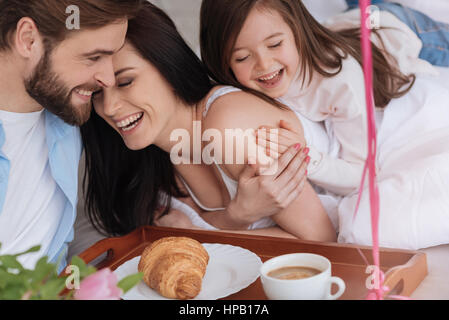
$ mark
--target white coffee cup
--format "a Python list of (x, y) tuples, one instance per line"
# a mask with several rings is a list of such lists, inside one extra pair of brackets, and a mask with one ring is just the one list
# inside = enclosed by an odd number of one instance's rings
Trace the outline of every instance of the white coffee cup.
[[(275, 257), (263, 263), (260, 270), (261, 280), (265, 294), (271, 300), (334, 300), (339, 298), (344, 292), (346, 287), (344, 281), (340, 278), (331, 276), (331, 264), (328, 259), (320, 255), (305, 253), (294, 253)], [(299, 267), (315, 268), (322, 272), (310, 277), (301, 279), (280, 279), (268, 276), (268, 273), (274, 270), (285, 267)], [(332, 283), (338, 284), (338, 293), (331, 294)]]

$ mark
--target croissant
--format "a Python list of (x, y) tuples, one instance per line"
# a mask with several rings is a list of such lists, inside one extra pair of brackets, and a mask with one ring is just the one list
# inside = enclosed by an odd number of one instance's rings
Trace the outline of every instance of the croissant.
[(164, 297), (175, 299), (191, 299), (197, 296), (201, 290), (202, 280), (205, 274), (209, 259), (209, 255), (202, 245), (197, 241), (193, 239), (185, 237), (166, 237), (158, 240), (146, 247), (141, 256), (138, 267), (138, 270), (144, 274), (143, 281), (151, 288), (155, 290)]

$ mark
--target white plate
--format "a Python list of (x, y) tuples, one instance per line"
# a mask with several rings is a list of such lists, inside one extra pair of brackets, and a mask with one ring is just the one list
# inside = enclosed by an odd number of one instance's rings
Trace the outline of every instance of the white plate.
[[(226, 297), (245, 288), (255, 281), (259, 276), (259, 272), (262, 262), (258, 256), (250, 251), (236, 246), (220, 244), (212, 244), (204, 243), (203, 245), (209, 255), (209, 262), (202, 283), (202, 288), (199, 294), (194, 300), (213, 300)], [(121, 297), (126, 300), (168, 300), (149, 287), (142, 281)], [(127, 276), (138, 272), (137, 267), (140, 259), (140, 255), (124, 263), (114, 271), (119, 280)]]

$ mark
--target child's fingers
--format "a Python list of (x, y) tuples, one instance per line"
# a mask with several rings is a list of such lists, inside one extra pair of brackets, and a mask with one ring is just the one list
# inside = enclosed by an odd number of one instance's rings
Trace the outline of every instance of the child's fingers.
[(271, 175), (273, 180), (277, 178), (289, 165), (291, 162), (295, 157), (299, 151), (301, 146), (297, 145), (291, 147), (276, 160), (269, 166), (265, 168), (261, 169), (261, 174), (264, 175)]
[(280, 147), (274, 148), (267, 147), (266, 152), (267, 155), (273, 159), (277, 159), (289, 148), (284, 147)]
[(256, 136), (256, 138), (257, 144), (265, 148), (270, 147), (274, 149), (277, 147), (275, 146), (283, 147), (285, 147), (281, 149), (283, 150), (279, 149), (279, 152), (283, 153), (289, 147), (301, 141), (299, 137), (291, 136), (281, 136), (283, 135), (274, 136), (273, 134), (261, 133)]
[(265, 154), (275, 159), (279, 158), (279, 154), (282, 154), (288, 150), (288, 148), (295, 144), (296, 143), (292, 143), (292, 141), (282, 140), (278, 142), (275, 142), (266, 140), (262, 137), (257, 137), (256, 139), (256, 143), (261, 147), (265, 149)]
[(294, 130), (290, 130), (278, 127), (262, 126), (256, 131), (255, 130), (256, 135), (264, 134), (267, 136), (271, 135), (274, 138), (276, 133), (279, 136), (283, 136), (288, 138), (297, 136), (301, 135)]
[(259, 130), (271, 130), (276, 129), (278, 130), (280, 135), (285, 135), (293, 133), (295, 135), (302, 135), (303, 131), (302, 129), (292, 125), (291, 123), (285, 120), (280, 120), (279, 127), (274, 127), (265, 125), (260, 127), (259, 126)]
[(303, 140), (300, 135), (290, 131), (283, 129), (279, 129), (275, 128), (274, 130), (260, 130), (256, 131), (256, 139), (260, 139), (261, 143), (267, 142), (267, 144), (270, 142), (276, 143), (284, 146), (289, 147)]

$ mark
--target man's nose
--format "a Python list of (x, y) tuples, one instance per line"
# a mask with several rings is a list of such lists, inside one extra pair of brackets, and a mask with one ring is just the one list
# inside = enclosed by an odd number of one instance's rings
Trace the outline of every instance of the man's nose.
[(108, 58), (110, 59), (105, 59), (105, 62), (99, 66), (97, 71), (95, 74), (95, 80), (99, 86), (104, 87), (102, 88), (107, 88), (115, 86), (115, 77), (113, 65), (112, 60), (112, 58)]

